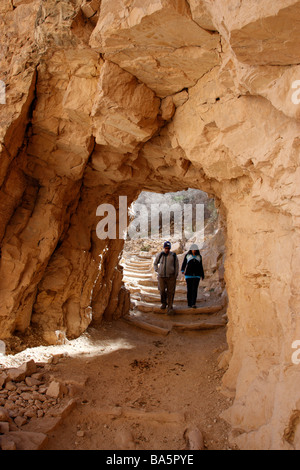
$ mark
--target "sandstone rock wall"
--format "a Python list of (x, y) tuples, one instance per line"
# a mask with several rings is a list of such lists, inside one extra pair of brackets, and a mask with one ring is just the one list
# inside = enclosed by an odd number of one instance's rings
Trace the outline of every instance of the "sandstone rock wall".
[(300, 368), (291, 362), (292, 342), (300, 338), (299, 262), (300, 258), (299, 155), (300, 105), (294, 104), (292, 83), (300, 79), (300, 56), (299, 41), (300, 1), (293, 0), (226, 2), (219, 0), (133, 0), (103, 1), (3, 0), (0, 7), (1, 40), (0, 79), (6, 84), (6, 104), (0, 104), (0, 243), (0, 337), (4, 339), (34, 323), (49, 343), (81, 334), (92, 320), (119, 316), (128, 307), (118, 260), (123, 246), (123, 240), (99, 240), (96, 235), (96, 207), (103, 202), (117, 205), (119, 196), (127, 195), (129, 204), (144, 190), (162, 192), (199, 188), (215, 197), (227, 228), (226, 282), (229, 300), (227, 371), (224, 377), (224, 389), (236, 399), (225, 417), (233, 426), (235, 442), (242, 448), (271, 449), (299, 449)]

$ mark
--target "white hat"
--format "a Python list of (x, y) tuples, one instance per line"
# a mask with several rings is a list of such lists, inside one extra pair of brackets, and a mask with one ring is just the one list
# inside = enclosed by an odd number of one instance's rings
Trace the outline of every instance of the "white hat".
[(197, 244), (192, 244), (190, 248), (191, 251), (196, 250), (194, 251), (199, 250), (199, 248)]

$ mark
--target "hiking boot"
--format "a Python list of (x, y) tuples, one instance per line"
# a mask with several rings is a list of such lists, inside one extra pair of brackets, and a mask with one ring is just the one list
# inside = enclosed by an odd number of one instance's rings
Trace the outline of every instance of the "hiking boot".
[(168, 307), (168, 313), (167, 311), (168, 315), (173, 315), (175, 312), (173, 308), (174, 307)]
[(166, 308), (166, 304), (162, 304), (160, 308), (163, 310), (167, 309)]
[(192, 308), (197, 308), (197, 306), (195, 305), (193, 305)]

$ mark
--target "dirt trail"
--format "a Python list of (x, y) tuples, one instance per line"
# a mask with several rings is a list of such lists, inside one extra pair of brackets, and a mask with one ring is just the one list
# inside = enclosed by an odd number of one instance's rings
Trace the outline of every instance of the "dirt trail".
[(47, 449), (52, 450), (60, 449), (107, 450), (127, 449), (146, 450), (181, 450), (186, 448), (184, 433), (186, 429), (196, 426), (203, 433), (206, 449), (228, 449), (228, 437), (230, 430), (226, 422), (219, 417), (221, 412), (231, 406), (231, 400), (220, 393), (221, 379), (224, 371), (218, 369), (218, 359), (221, 352), (227, 348), (226, 339), (226, 327), (215, 330), (188, 332), (179, 332), (172, 330), (168, 336), (159, 336), (132, 326), (123, 320), (111, 323), (102, 325), (100, 329), (90, 328), (79, 338), (60, 346), (43, 346), (27, 349), (16, 355), (6, 356), (2, 361), (5, 367), (18, 366), (28, 360), (33, 359), (38, 363), (46, 363), (54, 357), (55, 361), (47, 365), (47, 371), (53, 377), (73, 388), (73, 397), (77, 399), (78, 405), (56, 430), (49, 434)]
[(154, 335), (131, 327), (121, 320), (100, 330), (90, 329), (85, 335), (87, 342), (86, 351), (80, 350), (78, 356), (62, 358), (57, 365), (52, 366), (53, 375), (77, 385), (78, 406), (59, 428), (49, 438), (47, 449), (52, 450), (60, 449), (107, 450), (127, 449), (146, 450), (180, 450), (186, 448), (184, 433), (186, 429), (195, 426), (203, 432), (206, 449), (228, 449), (228, 437), (229, 427), (219, 416), (221, 412), (229, 407), (231, 403), (230, 399), (222, 395), (219, 390), (222, 373), (217, 367), (217, 359), (221, 351), (226, 348), (225, 329), (219, 330), (179, 334), (174, 331), (167, 337), (159, 338)]

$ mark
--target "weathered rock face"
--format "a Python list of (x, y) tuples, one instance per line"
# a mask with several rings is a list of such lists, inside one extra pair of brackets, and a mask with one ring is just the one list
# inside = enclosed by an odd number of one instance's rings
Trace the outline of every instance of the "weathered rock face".
[(104, 54), (105, 58), (114, 62), (137, 77), (162, 97), (170, 95), (187, 87), (195, 85), (198, 79), (219, 63), (220, 40), (219, 35), (204, 30), (193, 20), (189, 6), (184, 0), (157, 0), (150, 2), (137, 1), (127, 2), (119, 0), (112, 4), (109, 0), (102, 0), (98, 24), (91, 35), (90, 42), (91, 47)]
[(163, 192), (194, 188), (202, 189), (215, 197), (227, 228), (226, 282), (229, 300), (227, 371), (224, 377), (224, 388), (236, 398), (225, 417), (236, 430), (235, 439), (240, 448), (271, 449), (299, 449), (300, 368), (292, 363), (292, 343), (300, 338), (300, 270), (299, 141), (300, 117), (299, 93), (292, 87), (300, 77), (300, 57), (299, 40), (300, 2), (295, 0), (227, 2), (219, 0), (133, 0), (103, 1), (3, 0), (0, 7), (1, 42), (0, 78), (6, 85), (6, 104), (0, 104), (0, 244), (0, 338), (4, 339), (34, 323), (50, 343), (77, 336), (94, 320), (118, 318), (129, 307), (128, 296), (122, 285), (122, 272), (118, 264), (123, 245), (123, 240), (98, 240), (96, 233), (98, 204), (109, 203), (118, 208), (119, 196), (128, 196), (128, 205), (144, 190)]

